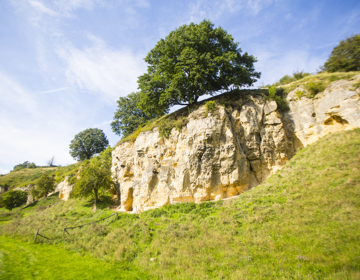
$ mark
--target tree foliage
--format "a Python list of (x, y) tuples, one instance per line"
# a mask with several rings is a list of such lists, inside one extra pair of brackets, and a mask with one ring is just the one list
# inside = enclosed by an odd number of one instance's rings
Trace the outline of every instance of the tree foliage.
[(26, 203), (27, 199), (27, 194), (25, 191), (17, 190), (12, 190), (4, 193), (0, 196), (0, 205), (11, 211), (13, 208), (18, 207)]
[(55, 179), (51, 176), (45, 173), (35, 182), (35, 188), (31, 189), (31, 195), (35, 198), (47, 197), (49, 193), (53, 192), (55, 189)]
[(70, 145), (70, 154), (73, 158), (77, 160), (81, 160), (90, 159), (94, 154), (98, 154), (106, 148), (109, 143), (103, 131), (99, 129), (95, 128), (89, 128), (77, 134), (71, 142)]
[(22, 169), (29, 168), (36, 168), (36, 167), (35, 163), (31, 163), (28, 161), (23, 162), (25, 163), (19, 164), (14, 166), (13, 171), (18, 171)]
[(332, 72), (337, 72), (360, 71), (360, 34), (358, 34), (343, 40), (345, 41), (340, 41), (339, 45), (334, 48), (328, 60), (327, 60), (322, 68), (323, 71)]
[(114, 120), (111, 125), (113, 132), (122, 137), (126, 137), (134, 132), (139, 127), (144, 124), (151, 119), (155, 118), (168, 111), (166, 111), (157, 113), (153, 111), (147, 114), (142, 110), (140, 109), (138, 105), (140, 101), (140, 92), (134, 92), (125, 97), (120, 97), (117, 102), (118, 108), (114, 116)]
[(106, 191), (110, 190), (114, 183), (111, 177), (111, 152), (112, 150), (109, 146), (107, 149), (100, 153), (100, 155), (89, 160), (84, 162), (79, 175), (80, 177), (76, 182), (73, 190), (71, 194), (72, 197), (90, 197), (95, 198), (95, 206), (99, 199), (99, 194)]
[(174, 105), (184, 105), (196, 103), (199, 97), (205, 94), (212, 94), (221, 90), (228, 90), (231, 85), (236, 87), (251, 86), (261, 74), (255, 71), (254, 66), (255, 58), (247, 53), (241, 54), (241, 50), (230, 34), (220, 27), (215, 28), (212, 22), (205, 20), (198, 24), (191, 23), (188, 25), (184, 25), (173, 31), (164, 39), (160, 40), (154, 48), (148, 54), (145, 60), (149, 65), (147, 73), (139, 77), (138, 81), (141, 92), (140, 108), (146, 112), (159, 110), (161, 112)]

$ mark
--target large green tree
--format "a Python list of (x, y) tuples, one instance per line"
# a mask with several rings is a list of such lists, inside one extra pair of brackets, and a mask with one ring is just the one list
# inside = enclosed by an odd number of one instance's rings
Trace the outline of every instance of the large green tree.
[(25, 191), (17, 190), (11, 190), (4, 193), (0, 196), (0, 205), (11, 211), (13, 208), (18, 207), (26, 203), (27, 199), (27, 194)]
[(173, 31), (164, 39), (160, 40), (144, 60), (149, 64), (147, 73), (139, 77), (138, 81), (141, 92), (140, 108), (145, 111), (163, 110), (175, 105), (185, 105), (196, 103), (199, 97), (205, 94), (213, 94), (221, 90), (228, 90), (230, 86), (239, 87), (252, 85), (260, 75), (254, 68), (255, 57), (246, 53), (242, 54), (238, 44), (234, 41), (233, 37), (220, 27), (214, 29), (214, 24), (206, 19), (199, 24), (190, 23), (189, 25), (184, 25)]
[(71, 142), (70, 145), (70, 153), (73, 158), (77, 160), (82, 160), (89, 159), (95, 154), (97, 154), (106, 149), (109, 143), (107, 138), (102, 130), (95, 128), (89, 128), (77, 134)]
[(341, 41), (340, 41), (339, 45), (334, 48), (329, 58), (321, 69), (328, 72), (337, 72), (360, 71), (360, 34), (358, 34)]
[(80, 177), (76, 182), (73, 190), (71, 194), (72, 197), (91, 197), (95, 199), (95, 207), (99, 199), (99, 194), (110, 190), (114, 183), (111, 176), (111, 153), (112, 149), (109, 147), (102, 152), (101, 152), (99, 156), (95, 157), (88, 161), (85, 161), (80, 170), (81, 170), (79, 175)]
[(49, 193), (53, 192), (55, 189), (55, 179), (51, 176), (45, 173), (35, 182), (35, 188), (31, 189), (31, 195), (36, 198), (47, 197)]
[(129, 135), (135, 131), (139, 127), (144, 124), (149, 120), (157, 117), (167, 112), (166, 110), (157, 112), (153, 110), (148, 110), (148, 113), (146, 113), (141, 109), (139, 108), (140, 96), (140, 92), (134, 92), (125, 97), (120, 97), (117, 102), (118, 108), (114, 116), (114, 120), (111, 125), (113, 131), (120, 136), (125, 137)]

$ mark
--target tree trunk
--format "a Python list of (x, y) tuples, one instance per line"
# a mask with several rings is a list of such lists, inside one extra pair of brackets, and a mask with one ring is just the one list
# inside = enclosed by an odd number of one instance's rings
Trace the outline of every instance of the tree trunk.
[(96, 210), (97, 209), (98, 197), (98, 193), (97, 189), (94, 189), (95, 198), (94, 205), (94, 209)]

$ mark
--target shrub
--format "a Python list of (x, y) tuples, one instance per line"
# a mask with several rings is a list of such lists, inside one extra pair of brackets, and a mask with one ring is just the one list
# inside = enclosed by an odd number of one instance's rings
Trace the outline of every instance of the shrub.
[(7, 209), (11, 211), (13, 208), (18, 207), (26, 203), (27, 199), (27, 194), (25, 191), (17, 190), (14, 190), (6, 192), (0, 196), (0, 204)]
[(216, 105), (215, 101), (207, 101), (205, 104), (205, 109), (206, 109), (205, 113), (205, 117), (207, 117), (209, 111), (211, 111), (215, 110), (216, 106)]
[(313, 81), (315, 82), (310, 82), (305, 85), (305, 87), (309, 92), (313, 96), (320, 92), (324, 91), (326, 86), (325, 82), (321, 81)]
[(288, 105), (287, 101), (285, 97), (285, 90), (282, 88), (277, 88), (274, 86), (272, 86), (268, 91), (268, 99), (271, 100), (276, 101), (278, 108), (279, 111), (282, 112), (288, 111), (290, 109)]
[(297, 90), (295, 93), (295, 94), (299, 99), (304, 96), (305, 96), (305, 92), (300, 90)]
[(299, 80), (305, 77), (310, 75), (311, 74), (306, 72), (300, 71), (295, 71), (293, 74), (293, 76), (295, 80)]
[(290, 75), (286, 75), (282, 77), (279, 81), (280, 84), (283, 85), (288, 84), (294, 81), (295, 79), (289, 76)]

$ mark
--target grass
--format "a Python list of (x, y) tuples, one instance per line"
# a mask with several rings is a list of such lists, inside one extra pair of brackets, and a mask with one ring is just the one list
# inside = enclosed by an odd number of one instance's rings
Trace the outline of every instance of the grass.
[(71, 230), (70, 236), (62, 237), (62, 229), (66, 226), (73, 226), (97, 220), (111, 214), (108, 209), (92, 212), (90, 202), (73, 200), (56, 204), (58, 200), (52, 198), (53, 207), (42, 209), (37, 204), (31, 209), (13, 210), (16, 214), (0, 226), (0, 235), (11, 236), (22, 242), (31, 242), (37, 229), (52, 240), (40, 239), (42, 243), (57, 250), (58, 246), (76, 252), (81, 255), (95, 257), (119, 267), (135, 267), (140, 271), (157, 279), (360, 279), (360, 156), (360, 129), (327, 135), (314, 144), (300, 151), (279, 171), (261, 185), (241, 195), (235, 199), (197, 204), (191, 203), (168, 205), (136, 215), (120, 213), (117, 221), (110, 219), (83, 227)]
[(354, 76), (359, 75), (360, 75), (360, 71), (354, 71), (352, 72), (342, 72), (328, 73), (326, 72), (313, 75), (310, 75), (285, 85), (280, 85), (287, 91), (285, 92), (289, 92), (301, 85), (305, 85), (305, 86), (309, 83), (317, 84), (323, 87), (322, 91), (329, 83), (339, 80), (343, 79), (346, 80), (351, 80)]
[(16, 171), (11, 172), (0, 177), (0, 185), (7, 185), (12, 188), (25, 186), (30, 184), (34, 184), (35, 181), (40, 178), (43, 173), (46, 173), (50, 175), (55, 175), (57, 183), (64, 180), (65, 176), (75, 176), (76, 173), (81, 163), (77, 163), (68, 166), (62, 167), (45, 167), (27, 168)]
[(0, 279), (14, 280), (33, 279), (117, 279), (149, 279), (146, 275), (128, 267), (119, 267), (112, 263), (107, 262), (87, 256), (82, 256), (76, 253), (64, 249), (60, 246), (52, 246), (43, 244), (39, 245), (27, 242), (23, 242), (7, 237), (0, 237)]

